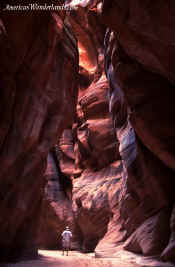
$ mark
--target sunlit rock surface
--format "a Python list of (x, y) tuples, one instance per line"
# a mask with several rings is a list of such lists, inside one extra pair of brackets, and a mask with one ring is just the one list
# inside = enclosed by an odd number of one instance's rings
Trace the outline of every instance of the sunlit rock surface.
[(174, 264), (169, 262), (165, 263), (161, 262), (158, 257), (144, 257), (140, 255), (133, 253), (128, 252), (118, 248), (115, 253), (112, 257), (104, 258), (95, 258), (93, 253), (83, 253), (75, 251), (70, 251), (68, 257), (62, 255), (62, 251), (54, 250), (39, 250), (39, 258), (34, 260), (26, 261), (22, 261), (15, 264), (4, 264), (3, 267), (26, 267), (30, 266), (35, 267), (41, 267), (39, 266), (46, 267), (78, 267), (76, 266), (85, 267), (117, 267), (115, 266), (124, 267), (150, 267), (148, 266), (157, 267), (174, 267)]
[[(175, 247), (174, 238), (174, 210), (172, 211), (174, 203), (174, 181), (175, 159), (175, 147), (174, 143), (175, 131), (174, 125), (175, 121), (174, 99), (175, 95), (174, 86), (175, 82), (174, 63), (174, 44), (173, 27), (175, 8), (173, 1), (161, 1), (157, 2), (145, 1), (117, 1), (103, 1), (102, 15), (102, 19), (107, 26), (111, 28), (106, 35), (105, 42), (105, 63), (106, 73), (110, 83), (110, 105), (114, 120), (118, 139), (120, 144), (119, 148), (123, 163), (124, 168), (120, 198), (120, 214), (122, 221), (122, 227), (126, 231), (125, 240), (129, 237), (124, 248), (147, 255), (162, 254), (162, 259), (174, 261), (175, 257), (173, 253)], [(167, 20), (163, 19), (166, 12), (168, 16)]]
[(83, 9), (80, 2), (77, 12), (71, 12), (71, 23), (78, 40), (80, 72), (79, 75), (79, 89), (77, 111), (77, 121), (72, 127), (72, 133), (70, 129), (66, 129), (63, 134), (59, 145), (61, 153), (60, 166), (63, 173), (73, 179), (72, 205), (76, 224), (76, 230), (75, 234), (79, 243), (79, 248), (86, 252), (94, 250), (99, 241), (107, 234), (110, 243), (113, 238), (113, 243), (116, 242), (117, 236), (113, 231), (116, 225), (116, 217), (118, 213), (118, 200), (122, 169), (118, 147), (118, 143), (113, 125), (112, 119), (109, 113), (109, 104), (108, 96), (109, 86), (104, 71), (104, 66), (103, 45), (106, 28), (101, 24), (97, 15), (97, 2), (89, 2)]
[[(1, 212), (0, 225), (0, 255), (1, 261), (8, 259), (12, 261), (20, 257), (36, 256), (37, 252), (35, 240), (39, 222), (45, 183), (43, 176), (46, 165), (47, 155), (49, 151), (57, 141), (63, 129), (72, 123), (74, 119), (77, 90), (78, 54), (76, 46), (76, 41), (71, 31), (66, 17), (63, 12), (51, 14), (50, 12), (42, 13), (38, 12), (34, 13), (1, 12), (0, 17), (0, 72), (1, 90), (0, 145), (1, 149), (0, 156), (1, 161), (0, 186), (0, 208)], [(13, 0), (13, 4), (17, 3)]]

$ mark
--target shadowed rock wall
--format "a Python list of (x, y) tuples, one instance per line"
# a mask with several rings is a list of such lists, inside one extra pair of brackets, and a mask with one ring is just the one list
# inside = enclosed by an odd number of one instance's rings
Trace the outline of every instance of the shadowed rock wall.
[(74, 119), (77, 91), (78, 55), (75, 39), (71, 33), (69, 24), (65, 20), (63, 11), (58, 14), (47, 12), (21, 12), (20, 14), (16, 12), (1, 12), (0, 23), (0, 66), (1, 102), (0, 133), (1, 139), (0, 144), (1, 148), (0, 157), (1, 161), (0, 186), (0, 208), (1, 212), (0, 225), (0, 255), (1, 261), (6, 260), (14, 260), (19, 257), (23, 256), (35, 256), (37, 252), (36, 245), (36, 232), (38, 227), (45, 184), (45, 180), (43, 176), (46, 166), (47, 155), (49, 151), (57, 141), (63, 129), (73, 122)]
[[(1, 14), (0, 29), (1, 114), (0, 123), (1, 148), (0, 201), (1, 212), (0, 227), (0, 252), (2, 260), (13, 260), (21, 256), (36, 256), (37, 243), (40, 247), (59, 248), (61, 244), (58, 238), (65, 225), (69, 224), (74, 235), (74, 248), (87, 252), (96, 249), (96, 256), (114, 256), (118, 246), (122, 244), (128, 250), (145, 255), (161, 255), (161, 259), (174, 261), (175, 238), (174, 219), (174, 172), (175, 168), (174, 125), (175, 119), (174, 98), (175, 94), (174, 87), (175, 80), (174, 67), (174, 28), (175, 8), (173, 0), (162, 1), (117, 0), (111, 1), (103, 0), (101, 22), (96, 14), (100, 12), (101, 1), (83, 1), (76, 11), (70, 13), (69, 19), (64, 13), (32, 13), (10, 14), (6, 12)], [(78, 40), (80, 70), (78, 75), (78, 54), (75, 34)], [(56, 143), (58, 144), (57, 159), (53, 148)], [(77, 83), (79, 83), (78, 102), (77, 104)], [(105, 53), (105, 76), (103, 63), (104, 59), (103, 53)], [(108, 114), (108, 101), (112, 117)], [(109, 28), (105, 34), (106, 29), (102, 22)], [(37, 236), (37, 229), (40, 222), (40, 228)]]
[[(125, 231), (125, 248), (131, 251), (148, 255), (161, 254), (162, 260), (174, 260), (174, 229), (173, 225), (174, 209), (174, 176), (175, 162), (174, 129), (175, 118), (174, 99), (175, 95), (174, 86), (174, 62), (172, 61), (175, 51), (173, 36), (172, 36), (175, 7), (173, 1), (161, 1), (152, 3), (151, 1), (136, 1), (115, 1), (111, 2), (107, 1), (103, 1), (102, 19), (107, 26), (111, 28), (106, 35), (105, 42), (105, 63), (106, 73), (110, 83), (110, 106), (114, 117), (117, 136), (120, 144), (119, 148), (123, 163), (124, 168), (120, 198), (120, 214), (122, 227)], [(168, 16), (167, 20), (163, 19), (166, 12)]]
[[(40, 222), (40, 226), (38, 231), (38, 235), (37, 242), (39, 248), (52, 249), (56, 249), (54, 248), (60, 249), (62, 248), (61, 239), (61, 234), (67, 225), (71, 226), (74, 225), (74, 219), (71, 202), (69, 198), (69, 194), (67, 194), (66, 190), (70, 189), (70, 193), (72, 191), (71, 184), (66, 177), (61, 174), (59, 167), (59, 162), (55, 156), (55, 149), (52, 149), (48, 156), (47, 164), (47, 168), (45, 172), (45, 176), (47, 183), (45, 189), (45, 194), (46, 196), (42, 203), (41, 217)], [(66, 182), (66, 188), (64, 187)], [(70, 184), (68, 187), (68, 183)]]

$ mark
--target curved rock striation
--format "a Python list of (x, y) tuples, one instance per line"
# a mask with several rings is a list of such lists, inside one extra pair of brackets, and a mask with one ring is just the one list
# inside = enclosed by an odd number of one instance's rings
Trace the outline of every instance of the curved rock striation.
[[(102, 20), (112, 29), (107, 32), (105, 40), (105, 63), (106, 73), (110, 83), (110, 105), (115, 121), (115, 125), (118, 139), (120, 144), (119, 149), (122, 159), (124, 168), (120, 198), (120, 215), (122, 227), (126, 232), (125, 237), (126, 241), (125, 248), (131, 251), (142, 253), (148, 255), (162, 254), (162, 259), (174, 261), (175, 259), (172, 255), (174, 248), (174, 239), (173, 216), (172, 208), (174, 204), (174, 171), (175, 167), (174, 130), (175, 117), (174, 110), (174, 64), (172, 60), (175, 51), (173, 42), (172, 27), (174, 19), (174, 4), (171, 0), (166, 2), (162, 1), (153, 3), (150, 1), (141, 2), (136, 0), (134, 1), (103, 1), (102, 16)], [(164, 18), (164, 13), (170, 14), (165, 22)], [(171, 230), (170, 227), (170, 217), (171, 219)]]
[(72, 205), (76, 223), (79, 230), (79, 241), (81, 250), (85, 252), (93, 252), (99, 242), (103, 238), (105, 240), (97, 250), (96, 255), (104, 255), (104, 247), (109, 246), (115, 242), (118, 234), (116, 228), (116, 219), (117, 215), (118, 205), (117, 206), (120, 191), (122, 166), (121, 167), (120, 161), (107, 165), (109, 166), (101, 169), (102, 170), (94, 171), (86, 169), (81, 176), (82, 177), (76, 179), (73, 184), (73, 205)]
[[(44, 248), (61, 248), (60, 234), (66, 225), (70, 226), (74, 236), (73, 248), (87, 252), (95, 250), (96, 256), (116, 256), (119, 245), (128, 250), (148, 256), (159, 255), (163, 261), (174, 261), (175, 240), (174, 175), (175, 166), (174, 131), (175, 114), (174, 105), (175, 92), (174, 87), (175, 80), (174, 67), (174, 40), (173, 27), (175, 15), (173, 0), (161, 1), (118, 0), (108, 1), (79, 1), (65, 1), (72, 5), (78, 4), (78, 9), (69, 13), (64, 11), (56, 12), (10, 13), (6, 11), (0, 13), (0, 75), (1, 91), (0, 144), (1, 148), (0, 199), (1, 216), (0, 221), (0, 259), (13, 261), (21, 257), (37, 256), (37, 246)], [(49, 3), (49, 1), (38, 1), (38, 3)], [(101, 12), (101, 19), (96, 15)], [(58, 0), (53, 3), (62, 4)], [(165, 21), (164, 14), (168, 14)]]
[(79, 89), (77, 109), (77, 118), (76, 122), (72, 127), (72, 134), (70, 129), (66, 129), (63, 134), (59, 145), (61, 152), (61, 170), (66, 175), (73, 178), (72, 206), (75, 218), (77, 232), (74, 233), (79, 243), (79, 248), (86, 252), (93, 251), (100, 240), (107, 234), (108, 242), (115, 234), (113, 230), (116, 225), (116, 216), (118, 208), (117, 204), (119, 195), (120, 182), (122, 168), (115, 131), (113, 127), (112, 119), (109, 113), (108, 95), (109, 87), (104, 71), (103, 41), (105, 34), (105, 27), (101, 24), (97, 15), (99, 7), (101, 1), (89, 1), (84, 8), (82, 0), (76, 12), (71, 12), (71, 23), (78, 40), (80, 73), (79, 71)]

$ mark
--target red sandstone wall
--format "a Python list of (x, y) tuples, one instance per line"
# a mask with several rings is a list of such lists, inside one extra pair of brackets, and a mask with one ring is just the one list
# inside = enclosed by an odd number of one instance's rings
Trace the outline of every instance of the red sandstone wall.
[(74, 119), (77, 91), (78, 55), (75, 38), (70, 39), (70, 27), (63, 22), (64, 18), (63, 13), (58, 14), (44, 13), (15, 13), (1, 12), (0, 23), (0, 41), (1, 103), (0, 107), (1, 111), (0, 121), (1, 129), (0, 133), (1, 139), (0, 143), (1, 149), (0, 156), (1, 162), (0, 185), (0, 208), (1, 212), (0, 227), (0, 254), (1, 260), (13, 260), (22, 256), (33, 256), (37, 254), (36, 245), (36, 232), (38, 227), (45, 184), (45, 180), (43, 176), (46, 166), (47, 155), (49, 151), (57, 141), (63, 129), (72, 123)]
[[(74, 235), (74, 248), (89, 251), (95, 249), (97, 256), (114, 256), (118, 245), (122, 244), (128, 250), (146, 255), (160, 255), (162, 259), (174, 261), (175, 234), (174, 223), (174, 172), (175, 168), (174, 127), (174, 84), (175, 80), (174, 69), (174, 0), (160, 1), (119, 0), (111, 1), (104, 0), (101, 11), (101, 1), (89, 1), (87, 6), (80, 5), (77, 10), (65, 16), (65, 12), (55, 13), (16, 14), (0, 13), (0, 38), (1, 106), (0, 129), (1, 142), (0, 207), (1, 212), (0, 227), (0, 254), (2, 260), (14, 260), (22, 256), (35, 256), (37, 251), (36, 236), (39, 246), (54, 248), (61, 245), (57, 238), (66, 224), (70, 225)], [(59, 157), (54, 162), (51, 156), (46, 167), (47, 156), (56, 143), (59, 147)], [(96, 15), (101, 12), (101, 19)], [(111, 115), (108, 111), (108, 101)], [(62, 173), (57, 169), (59, 165)], [(39, 226), (39, 234), (36, 233)]]
[[(122, 226), (126, 233), (125, 240), (126, 238), (125, 248), (131, 251), (148, 255), (161, 254), (162, 260), (174, 260), (173, 252), (174, 250), (174, 209), (172, 209), (174, 205), (174, 139), (174, 95), (175, 97), (174, 88), (174, 49), (172, 36), (174, 16), (174, 1), (168, 1), (166, 2), (136, 1), (115, 1), (111, 2), (107, 1), (103, 1), (102, 19), (105, 23), (111, 29), (106, 36), (105, 45), (105, 61), (106, 72), (111, 85), (111, 94), (110, 103), (115, 121), (117, 136), (120, 144), (119, 148), (125, 170), (122, 181), (123, 182), (120, 199), (120, 213)], [(165, 14), (169, 15), (165, 20)], [(127, 107), (127, 119), (125, 113)]]

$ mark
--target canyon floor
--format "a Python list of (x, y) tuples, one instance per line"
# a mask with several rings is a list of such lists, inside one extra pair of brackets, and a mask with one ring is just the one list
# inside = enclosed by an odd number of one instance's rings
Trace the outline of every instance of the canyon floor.
[(175, 264), (169, 263), (165, 263), (161, 262), (157, 259), (152, 257), (143, 257), (123, 250), (118, 251), (118, 256), (114, 258), (96, 258), (94, 253), (85, 254), (75, 251), (71, 251), (68, 256), (63, 256), (61, 251), (56, 251), (40, 250), (39, 253), (40, 257), (37, 260), (25, 261), (13, 264), (6, 264), (2, 267), (30, 267), (28, 266), (37, 267), (104, 267), (145, 267), (149, 266), (160, 267), (171, 267), (175, 266)]

